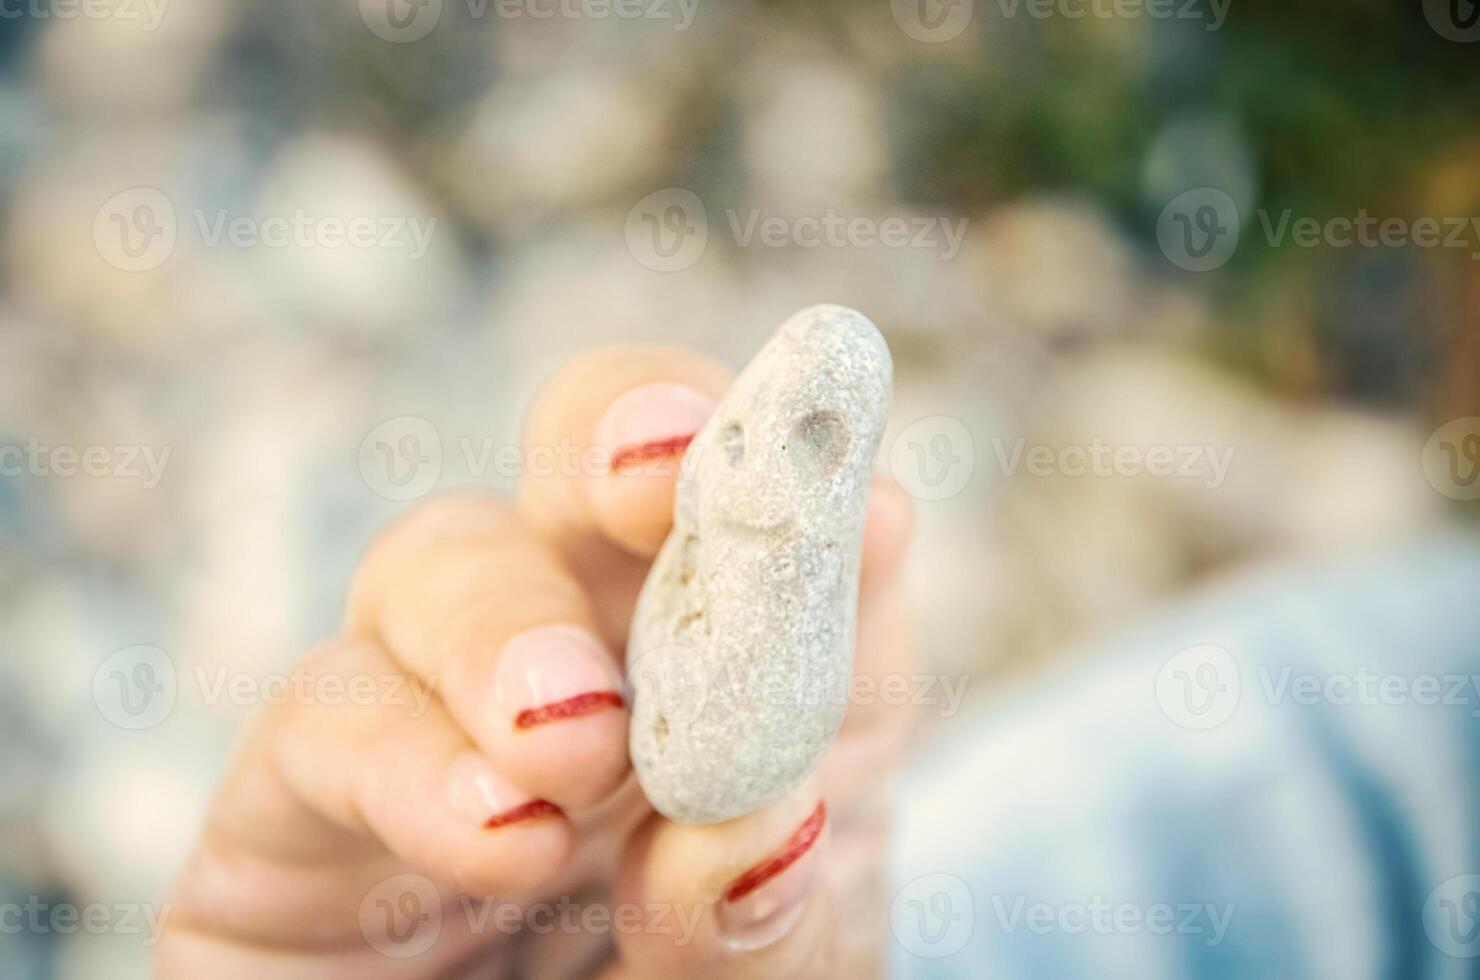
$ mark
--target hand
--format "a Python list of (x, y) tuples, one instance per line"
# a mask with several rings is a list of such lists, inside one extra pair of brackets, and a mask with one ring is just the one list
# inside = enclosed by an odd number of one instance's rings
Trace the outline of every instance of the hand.
[[(202, 837), (178, 884), (156, 966), (165, 978), (405, 978), (521, 975), (680, 978), (859, 976), (876, 971), (887, 928), (881, 873), (889, 773), (904, 744), (909, 708), (852, 698), (841, 732), (812, 780), (752, 815), (700, 828), (671, 823), (651, 811), (630, 769), (621, 661), (628, 620), (648, 565), (669, 528), (681, 438), (696, 432), (729, 382), (724, 368), (686, 351), (646, 347), (602, 350), (569, 364), (535, 402), (526, 431), (526, 472), (516, 502), (470, 493), (428, 500), (394, 523), (373, 541), (352, 583), (343, 633), (311, 650), (295, 669), (304, 690), (330, 690), (325, 677), (376, 697), (307, 699), (265, 710), (255, 721), (211, 809)], [(912, 639), (898, 571), (913, 520), (909, 499), (881, 478), (874, 483), (866, 525), (855, 672), (879, 678), (912, 670)], [(591, 446), (615, 451), (615, 466), (592, 466)]]

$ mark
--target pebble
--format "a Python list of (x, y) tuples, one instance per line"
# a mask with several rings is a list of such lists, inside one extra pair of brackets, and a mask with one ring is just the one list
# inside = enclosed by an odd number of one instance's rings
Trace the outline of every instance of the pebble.
[(673, 530), (659, 552), (638, 600), (629, 639), (630, 751), (640, 783), (656, 809), (675, 821), (705, 825), (741, 816), (784, 794), (812, 773), (843, 719), (851, 680), (861, 544), (872, 466), (885, 425), (892, 386), (892, 360), (884, 339), (867, 317), (839, 305), (818, 305), (792, 315), (746, 367), (686, 452), (677, 490)]

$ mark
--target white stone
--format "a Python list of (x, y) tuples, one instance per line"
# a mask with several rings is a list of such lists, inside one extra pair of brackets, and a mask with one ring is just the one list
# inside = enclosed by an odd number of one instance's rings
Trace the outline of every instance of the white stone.
[(673, 820), (707, 824), (746, 814), (796, 785), (814, 770), (843, 719), (852, 670), (860, 552), (869, 484), (891, 394), (893, 364), (882, 336), (864, 316), (838, 305), (811, 306), (790, 318), (743, 371), (686, 453), (675, 505), (674, 529), (660, 551), (637, 603), (628, 648), (632, 719), (630, 751), (639, 779), (654, 807)]

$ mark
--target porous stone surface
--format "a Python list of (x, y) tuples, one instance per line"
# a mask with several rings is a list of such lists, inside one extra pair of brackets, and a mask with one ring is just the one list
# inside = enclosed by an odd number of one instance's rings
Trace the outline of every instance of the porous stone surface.
[(793, 315), (745, 368), (687, 451), (677, 490), (673, 529), (654, 562), (637, 603), (628, 644), (631, 758), (646, 795), (665, 817), (689, 823), (712, 823), (743, 815), (789, 790), (812, 772), (843, 719), (851, 679), (861, 541), (872, 466), (882, 434), (892, 387), (892, 360), (883, 338), (867, 317), (841, 306), (819, 305)]

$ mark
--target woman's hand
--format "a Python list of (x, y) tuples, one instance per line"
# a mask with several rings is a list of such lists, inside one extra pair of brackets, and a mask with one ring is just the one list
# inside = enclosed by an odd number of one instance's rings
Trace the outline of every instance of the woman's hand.
[[(324, 697), (270, 708), (256, 720), (215, 802), (195, 854), (176, 888), (169, 927), (157, 955), (158, 973), (165, 978), (413, 978), (516, 975), (675, 978), (859, 976), (877, 970), (888, 922), (881, 891), (888, 779), (903, 743), (910, 708), (872, 696), (852, 698), (842, 730), (813, 780), (759, 811), (728, 823), (698, 827), (670, 823), (649, 808), (630, 770), (621, 657), (628, 620), (649, 562), (669, 529), (678, 458), (729, 382), (724, 369), (687, 351), (648, 347), (602, 350), (571, 363), (547, 388), (531, 411), (518, 501), (467, 493), (429, 500), (398, 520), (372, 543), (352, 584), (343, 632), (308, 653), (296, 669), (305, 690), (375, 693), (367, 697)], [(875, 681), (909, 676), (914, 650), (898, 570), (913, 518), (908, 498), (893, 483), (875, 480), (865, 535), (855, 672)]]

